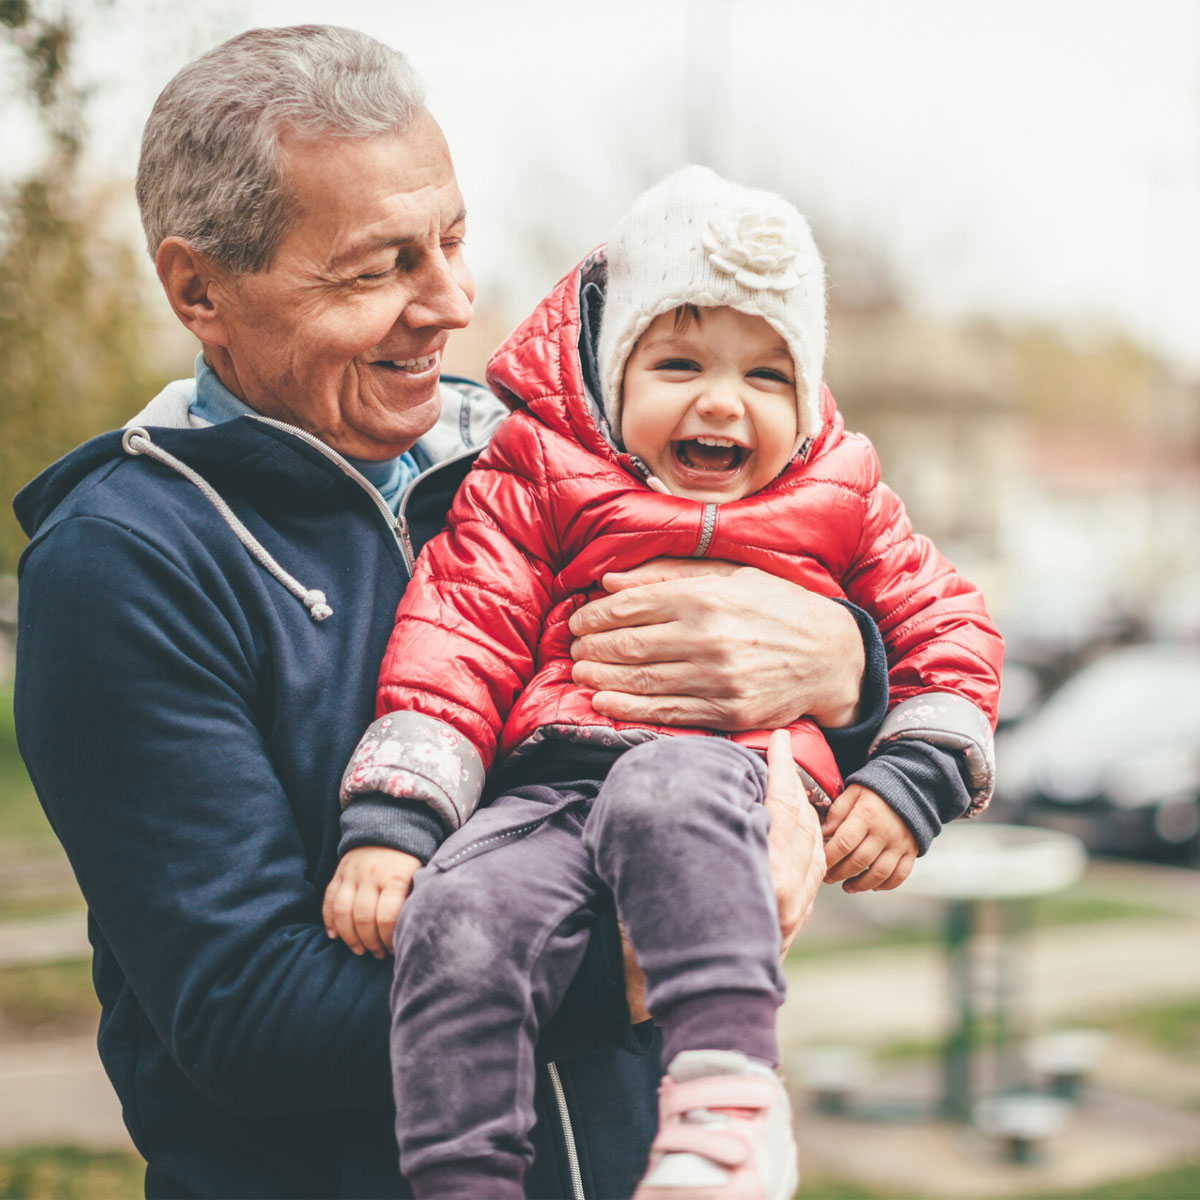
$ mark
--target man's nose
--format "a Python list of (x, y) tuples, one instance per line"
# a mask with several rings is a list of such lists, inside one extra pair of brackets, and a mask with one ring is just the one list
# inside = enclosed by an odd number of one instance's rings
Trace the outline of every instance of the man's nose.
[(456, 329), (466, 327), (471, 319), (474, 294), (474, 281), (468, 268), (461, 261), (452, 262), (440, 253), (433, 256), (415, 284), (414, 294), (406, 306), (401, 320), (412, 328), (429, 328)]

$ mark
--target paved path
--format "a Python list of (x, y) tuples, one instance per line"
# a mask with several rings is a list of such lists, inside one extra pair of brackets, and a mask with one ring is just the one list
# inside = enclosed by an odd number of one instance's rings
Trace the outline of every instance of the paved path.
[(86, 915), (83, 908), (59, 915), (0, 922), (0, 967), (90, 958), (91, 950), (86, 931)]
[[(93, 1032), (60, 1039), (33, 1038), (15, 1044), (0, 1028), (0, 1146), (17, 1146), (35, 1143), (64, 1142), (105, 1149), (134, 1149), (122, 1121), (118, 1101), (100, 1065)], [(60, 915), (0, 923), (0, 966), (22, 966), (36, 963), (85, 959), (91, 957), (83, 908)], [(9, 862), (3, 874), (12, 883), (41, 876), (34, 865), (19, 869)]]
[[(1028, 938), (1028, 952), (1019, 962), (1029, 1017), (1036, 1023), (1119, 1008), (1200, 996), (1200, 908), (1195, 919), (1125, 920), (1038, 930)], [(781, 1018), (784, 1042), (832, 1039), (877, 1043), (913, 1038), (934, 1039), (947, 1027), (949, 994), (945, 956), (936, 946), (903, 950), (864, 951), (799, 963), (789, 968), (789, 997)]]
[(132, 1144), (122, 1122), (118, 1101), (98, 1061), (94, 1035), (49, 1041), (34, 1041), (21, 1045), (0, 1045), (0, 1146), (16, 1146), (37, 1143), (71, 1143), (102, 1149), (133, 1150)]

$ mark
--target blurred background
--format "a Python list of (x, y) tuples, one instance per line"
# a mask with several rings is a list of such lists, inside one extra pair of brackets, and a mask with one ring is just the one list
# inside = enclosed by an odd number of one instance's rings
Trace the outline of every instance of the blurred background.
[[(142, 243), (131, 189), (142, 122), (158, 92), (183, 62), (251, 26), (327, 20), (360, 28), (407, 52), (428, 83), (430, 107), (445, 129), (470, 213), (468, 255), (480, 286), (474, 322), (451, 342), (447, 368), (481, 378), (489, 352), (649, 183), (688, 160), (785, 194), (810, 216), (831, 280), (828, 380), (850, 427), (869, 433), (915, 524), (984, 588), (1009, 645), (999, 746), (1000, 789), (987, 820), (1081, 838), (1088, 861), (1018, 897), (954, 895), (932, 886), (857, 899), (828, 888), (792, 962), (790, 1077), (797, 1093), (810, 1196), (1200, 1196), (1200, 282), (1200, 6), (1193, 0), (840, 0), (672, 0), (424, 4), (227, 0), (186, 7), (160, 0), (0, 0), (0, 618), (6, 703), (0, 735), (0, 1195), (131, 1195), (138, 1171), (91, 1049), (95, 1025), (78, 896), (15, 755), (8, 699), (20, 534), (8, 506), (20, 484), (81, 440), (122, 423), (167, 379), (190, 374), (195, 347), (170, 318)], [(969, 1119), (946, 1112), (947, 1045), (957, 1036), (977, 1053)], [(1068, 1096), (1069, 1112), (982, 1117), (974, 1101), (1014, 1094)], [(1046, 1066), (1045, 1038), (1076, 1034), (1074, 1084)]]

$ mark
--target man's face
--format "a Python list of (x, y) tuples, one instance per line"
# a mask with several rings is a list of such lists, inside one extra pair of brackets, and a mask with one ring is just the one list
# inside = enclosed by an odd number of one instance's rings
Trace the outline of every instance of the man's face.
[(223, 382), (257, 412), (303, 428), (347, 456), (369, 460), (389, 459), (405, 451), (438, 420), (440, 405), (438, 386), (442, 352), (451, 330), (467, 325), (475, 286), (461, 254), (466, 216), (445, 140), (433, 118), (424, 113), (406, 134), (359, 138), (284, 136), (285, 174), (300, 214), (289, 232), (281, 239), (268, 270), (219, 280), (225, 310), (225, 353), (211, 356)]

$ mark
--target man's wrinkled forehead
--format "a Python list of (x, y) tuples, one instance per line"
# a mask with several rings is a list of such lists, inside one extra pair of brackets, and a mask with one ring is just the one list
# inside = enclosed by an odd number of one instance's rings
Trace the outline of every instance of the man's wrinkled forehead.
[(362, 138), (290, 132), (281, 136), (283, 183), (289, 192), (296, 223), (329, 236), (328, 253), (319, 256), (330, 268), (340, 268), (385, 251), (401, 253), (450, 237), (461, 237), (467, 214), (446, 143), (434, 119), (427, 116), (405, 130)]

